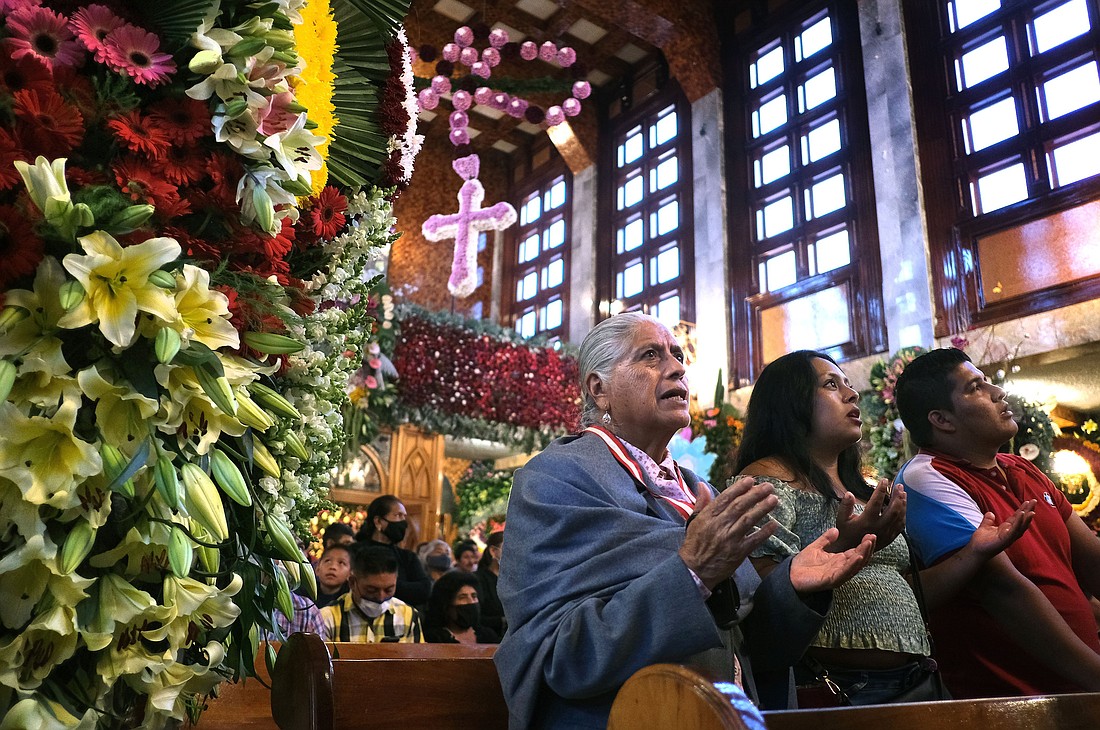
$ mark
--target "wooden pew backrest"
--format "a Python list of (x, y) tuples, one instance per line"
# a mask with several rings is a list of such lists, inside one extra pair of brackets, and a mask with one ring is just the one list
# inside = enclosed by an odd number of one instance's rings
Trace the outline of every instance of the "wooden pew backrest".
[(507, 710), (498, 676), (492, 660), (496, 645), (473, 646), (436, 644), (369, 644), (327, 643), (312, 634), (292, 634), (280, 652), (273, 679), (272, 712), (282, 730), (362, 730), (381, 727), (422, 728), (443, 728), (489, 730), (507, 727)]
[(639, 670), (619, 689), (612, 707), (607, 730), (636, 730), (643, 727), (649, 730), (764, 730), (763, 717), (739, 689), (728, 683), (714, 683), (695, 670), (678, 664), (654, 664)]

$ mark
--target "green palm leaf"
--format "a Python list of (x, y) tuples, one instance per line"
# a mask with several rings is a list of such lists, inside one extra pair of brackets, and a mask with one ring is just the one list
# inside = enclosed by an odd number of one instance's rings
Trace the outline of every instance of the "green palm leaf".
[(186, 45), (190, 38), (198, 29), (204, 17), (214, 3), (214, 0), (185, 0), (181, 2), (162, 1), (142, 3), (139, 11), (159, 33), (165, 49), (174, 53)]

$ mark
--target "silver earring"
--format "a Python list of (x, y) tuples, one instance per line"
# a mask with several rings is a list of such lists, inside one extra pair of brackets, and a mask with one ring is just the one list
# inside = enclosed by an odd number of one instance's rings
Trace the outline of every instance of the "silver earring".
[(612, 418), (609, 411), (605, 411), (601, 418), (602, 423), (607, 426), (610, 426), (612, 422)]

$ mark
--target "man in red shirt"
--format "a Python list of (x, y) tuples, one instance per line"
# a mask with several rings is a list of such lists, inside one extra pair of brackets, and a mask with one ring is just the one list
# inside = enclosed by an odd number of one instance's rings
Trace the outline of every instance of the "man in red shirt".
[(897, 380), (895, 395), (901, 418), (921, 451), (903, 467), (896, 480), (906, 489), (908, 531), (920, 562), (927, 566), (947, 559), (966, 543), (986, 512), (1000, 522), (1034, 499), (1034, 521), (1024, 535), (980, 569), (968, 588), (931, 614), (932, 632), (948, 689), (958, 698), (1100, 691), (1100, 640), (1088, 597), (1100, 595), (1100, 542), (1050, 480), (1025, 458), (998, 452), (1018, 431), (1003, 390), (989, 382), (962, 351), (950, 348), (931, 351), (915, 359)]

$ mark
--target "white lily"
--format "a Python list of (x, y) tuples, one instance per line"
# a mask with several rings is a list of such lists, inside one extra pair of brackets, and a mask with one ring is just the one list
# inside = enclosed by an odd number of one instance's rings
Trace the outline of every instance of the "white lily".
[(276, 160), (290, 178), (295, 179), (301, 175), (309, 177), (308, 171), (321, 169), (322, 159), (317, 148), (325, 141), (324, 137), (313, 133), (305, 128), (308, 115), (304, 112), (299, 114), (293, 125), (287, 130), (267, 137), (264, 141), (264, 145), (274, 150)]

